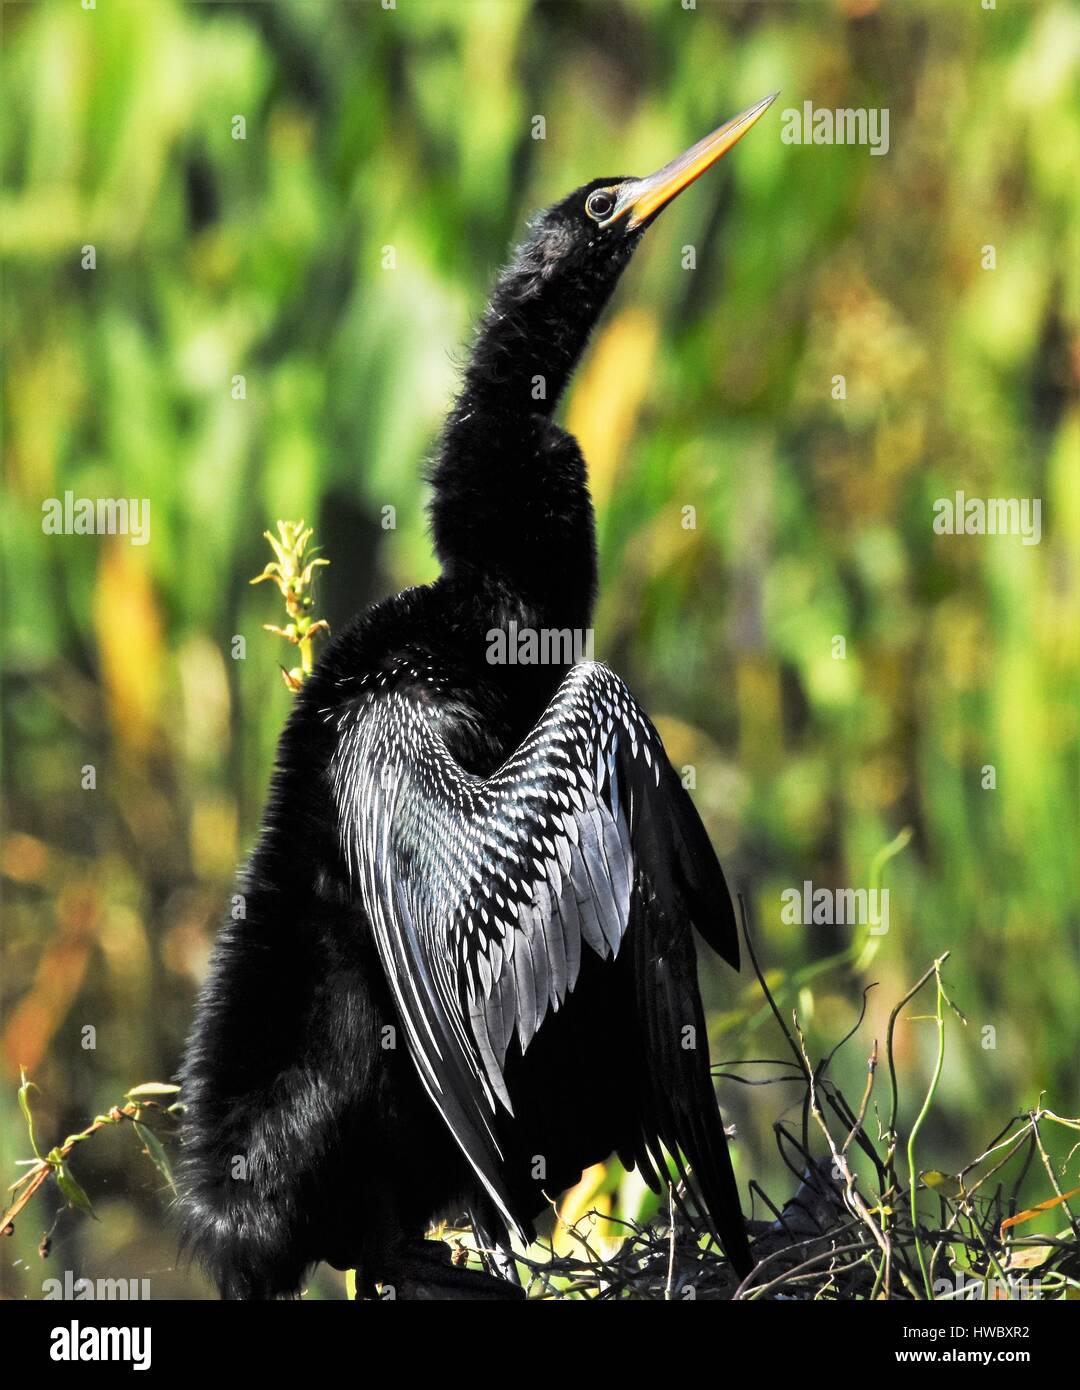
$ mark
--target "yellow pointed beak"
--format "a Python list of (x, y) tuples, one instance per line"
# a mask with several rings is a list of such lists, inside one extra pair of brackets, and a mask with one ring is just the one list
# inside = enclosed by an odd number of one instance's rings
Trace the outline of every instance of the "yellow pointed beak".
[(628, 217), (627, 230), (635, 228), (661, 209), (698, 178), (736, 144), (753, 126), (779, 94), (773, 93), (727, 122), (667, 165), (648, 177), (628, 182), (620, 190), (614, 210), (602, 225), (606, 227), (624, 216)]

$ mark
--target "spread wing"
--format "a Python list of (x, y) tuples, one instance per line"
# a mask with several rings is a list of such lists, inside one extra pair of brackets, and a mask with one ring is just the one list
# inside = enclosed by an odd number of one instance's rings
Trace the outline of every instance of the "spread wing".
[[(499, 1112), (514, 1113), (503, 1072), (513, 1035), (524, 1052), (549, 1014), (558, 1010), (577, 981), (584, 951), (609, 959), (619, 952), (632, 917), (631, 899), (641, 873), (667, 915), (691, 921), (726, 960), (738, 965), (737, 931), (722, 873), (692, 804), (669, 764), (657, 733), (622, 681), (604, 666), (587, 662), (572, 668), (537, 725), (499, 771), (484, 780), (461, 769), (435, 728), (433, 707), (410, 690), (372, 693), (336, 715), (339, 736), (331, 770), (344, 855), (368, 916), (420, 1078), (508, 1225), (523, 1229), (500, 1176)], [(656, 1034), (658, 1084), (677, 1087), (687, 1063), (676, 1055), (665, 1077), (663, 971), (654, 960), (650, 977), (658, 993), (642, 1010)], [(681, 1141), (677, 1102), (666, 1096), (654, 1109), (660, 1138), (670, 1147)], [(706, 1062), (702, 1071), (714, 1120), (707, 1130), (724, 1147)], [(690, 943), (689, 987), (700, 1019)], [(682, 1130), (702, 1125), (690, 1115)]]

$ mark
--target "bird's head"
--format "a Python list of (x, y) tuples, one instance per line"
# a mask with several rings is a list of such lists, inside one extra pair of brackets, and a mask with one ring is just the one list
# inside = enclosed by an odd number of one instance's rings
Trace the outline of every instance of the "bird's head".
[[(590, 611), (595, 581), (592, 516), (581, 452), (560, 433), (537, 431), (537, 417), (552, 416), (594, 326), (644, 232), (668, 204), (735, 145), (775, 100), (775, 92), (717, 129), (647, 178), (620, 176), (595, 179), (534, 218), (528, 234), (495, 284), (430, 476), (435, 491), (432, 511), (435, 546), (447, 572), (482, 564), (494, 573), (515, 575), (517, 586), (534, 593), (564, 589), (551, 611)], [(549, 548), (522, 540), (542, 533), (558, 536)], [(552, 564), (556, 553), (575, 562)]]
[(672, 200), (711, 167), (747, 133), (775, 99), (775, 92), (718, 128), (662, 168), (645, 177), (619, 176), (595, 179), (534, 218), (529, 233), (498, 280), (481, 324), (457, 407), (450, 420), (444, 448), (451, 449), (460, 427), (487, 430), (492, 406), (483, 402), (484, 392), (496, 391), (498, 409), (550, 414), (559, 399), (591, 331), (646, 229)]
[(535, 218), (527, 244), (529, 262), (540, 279), (566, 271), (583, 282), (591, 278), (601, 283), (616, 278), (643, 234), (667, 205), (722, 157), (748, 132), (777, 96), (775, 92), (718, 128), (648, 177), (610, 176), (589, 182)]

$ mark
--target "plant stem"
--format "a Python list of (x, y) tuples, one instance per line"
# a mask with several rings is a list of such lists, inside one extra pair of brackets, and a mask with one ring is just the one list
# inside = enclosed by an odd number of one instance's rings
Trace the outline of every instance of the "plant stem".
[(934, 1019), (937, 1031), (937, 1052), (935, 1066), (929, 1087), (921, 1109), (912, 1127), (907, 1144), (907, 1160), (909, 1184), (909, 1199), (915, 1248), (927, 1299), (933, 1301), (933, 1290), (918, 1229), (917, 1204), (918, 1175), (915, 1162), (915, 1144), (920, 1129), (932, 1106), (943, 1068), (945, 1036), (943, 1007), (944, 997), (940, 971), (946, 956), (939, 957), (934, 963), (933, 969), (936, 979), (937, 994)]

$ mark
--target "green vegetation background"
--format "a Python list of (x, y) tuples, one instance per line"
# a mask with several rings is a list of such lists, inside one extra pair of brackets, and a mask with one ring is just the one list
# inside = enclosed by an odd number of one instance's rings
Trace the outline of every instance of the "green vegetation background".
[[(942, 1092), (926, 1137), (926, 1165), (955, 1170), (1044, 1089), (1057, 1110), (1075, 1115), (1078, 1053), (1077, 718), (1080, 438), (1075, 396), (1079, 134), (1074, 89), (1080, 18), (1067, 4), (830, 0), (789, 5), (402, 0), (393, 12), (372, 4), (58, 3), (3, 6), (4, 501), (4, 966), (0, 1047), (0, 1172), (27, 1154), (14, 1096), (20, 1062), (42, 1086), (40, 1132), (53, 1143), (138, 1082), (171, 1075), (236, 864), (251, 844), (288, 696), (278, 677), (275, 594), (246, 584), (269, 557), (260, 533), (279, 516), (308, 517), (333, 565), (320, 576), (320, 607), (335, 628), (373, 598), (433, 576), (420, 478), (488, 283), (530, 213), (593, 175), (648, 172), (734, 112), (779, 86), (778, 104), (730, 158), (664, 215), (626, 277), (563, 410), (590, 458), (599, 513), (602, 586), (595, 650), (623, 673), (657, 718), (676, 765), (696, 768), (696, 798), (734, 883), (749, 894), (771, 980), (822, 1050), (848, 1031), (873, 980), (866, 1021), (835, 1066), (855, 1097), (890, 1007), (937, 953), (953, 951), (947, 977), (970, 1026), (951, 1025)], [(34, 1251), (59, 1202), (54, 1189), (0, 1249), (0, 1287), (33, 1298), (53, 1274), (149, 1276), (154, 1297), (205, 1293), (198, 1276), (175, 1268), (162, 1183), (130, 1132), (106, 1131), (74, 1155), (101, 1221), (62, 1217), (48, 1265)], [(887, 936), (781, 922), (780, 893), (791, 886), (867, 885), (873, 855), (907, 825), (915, 837), (884, 873), (892, 898)], [(720, 1096), (739, 1129), (737, 1167), (782, 1202), (795, 1184), (777, 1158), (771, 1127), (798, 1092), (723, 1083)], [(716, 1060), (782, 1055), (753, 983), (704, 968)], [(1042, 498), (1043, 541), (934, 535), (932, 503), (955, 493)], [(42, 501), (74, 495), (151, 499), (151, 542), (42, 535)], [(891, 150), (783, 144), (780, 112), (810, 99), (819, 107), (888, 107)], [(897, 1035), (908, 1122), (928, 1076), (931, 1030), (913, 1021)]]

